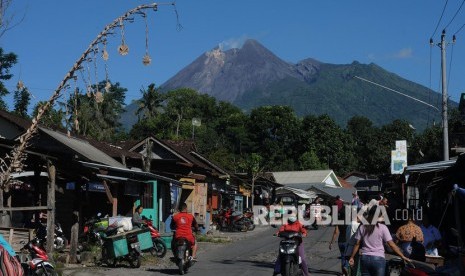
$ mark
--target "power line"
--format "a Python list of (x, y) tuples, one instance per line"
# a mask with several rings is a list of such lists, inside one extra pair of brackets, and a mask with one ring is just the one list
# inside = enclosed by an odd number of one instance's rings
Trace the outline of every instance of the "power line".
[(444, 29), (447, 29), (449, 26), (453, 21), (457, 15), (460, 11), (465, 2), (465, 0), (464, 0), (456, 12), (453, 17), (450, 21), (446, 26)]
[(354, 78), (357, 78), (361, 80), (375, 85), (380, 87), (391, 91), (419, 102), (431, 107), (438, 111), (440, 110), (436, 107), (428, 103), (411, 96), (398, 91), (388, 87), (382, 85), (369, 80), (363, 78), (358, 76), (354, 76)]
[(438, 21), (435, 29), (431, 37), (431, 38), (434, 37), (435, 34), (437, 30), (442, 19), (446, 8), (448, 3), (448, 0), (446, 0), (445, 4), (442, 11), (441, 15)]

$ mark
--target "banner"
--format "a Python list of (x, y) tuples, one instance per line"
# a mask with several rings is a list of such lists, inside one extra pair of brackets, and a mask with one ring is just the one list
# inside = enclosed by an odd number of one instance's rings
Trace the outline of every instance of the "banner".
[(397, 141), (396, 142), (396, 150), (391, 151), (391, 174), (402, 174), (407, 166), (407, 141), (405, 140), (399, 140)]

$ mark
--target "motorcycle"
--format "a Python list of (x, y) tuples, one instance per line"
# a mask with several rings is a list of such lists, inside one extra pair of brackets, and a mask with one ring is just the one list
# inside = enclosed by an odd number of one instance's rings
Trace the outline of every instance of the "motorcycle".
[(152, 220), (147, 218), (144, 215), (142, 218), (147, 228), (149, 229), (153, 244), (153, 247), (149, 249), (151, 254), (160, 258), (162, 258), (166, 255), (167, 249), (167, 247), (165, 243), (162, 239), (160, 234), (157, 228), (153, 226), (153, 224)]
[(176, 264), (178, 268), (179, 274), (182, 275), (188, 272), (188, 270), (194, 263), (191, 256), (192, 256), (192, 247), (189, 242), (185, 239), (181, 238), (174, 240), (173, 245), (174, 261)]
[[(102, 254), (102, 262), (111, 267), (115, 267), (118, 262), (127, 261), (132, 268), (139, 268), (141, 264), (141, 251), (138, 239), (137, 234), (127, 234), (126, 237), (128, 252), (127, 254), (120, 256), (115, 256), (113, 251), (114, 249), (113, 239), (109, 236), (102, 237), (103, 241)], [(118, 228), (112, 228), (108, 230), (107, 229), (106, 234), (116, 234)]]
[[(54, 249), (59, 252), (61, 252), (66, 248), (67, 244), (67, 240), (61, 227), (60, 223), (56, 222), (55, 224), (54, 245)], [(43, 223), (38, 223), (38, 225), (36, 229), (35, 230), (36, 237), (42, 242), (44, 247), (46, 247), (47, 238), (47, 234), (46, 225)]]
[(249, 209), (244, 212), (244, 223), (246, 224), (248, 232), (249, 231), (253, 231), (255, 229), (255, 225), (253, 219), (253, 212)]
[(281, 275), (285, 276), (289, 276), (300, 275), (301, 269), (301, 260), (298, 251), (298, 247), (302, 241), (302, 236), (299, 232), (286, 231), (284, 232), (280, 232), (278, 235), (281, 239), (279, 246), (278, 263), (280, 267)]
[(395, 257), (386, 261), (386, 271), (385, 275), (394, 276), (423, 275), (427, 276), (430, 275), (441, 276), (450, 275), (450, 273), (443, 271), (445, 272), (438, 271), (436, 270), (426, 263), (419, 261), (412, 260), (412, 263), (404, 262), (400, 257)]
[(90, 219), (85, 222), (82, 234), (79, 237), (79, 243), (83, 248), (87, 249), (91, 245), (103, 246), (103, 242), (102, 235), (105, 235), (105, 231), (107, 230), (107, 226), (105, 223), (107, 218), (102, 218), (100, 213), (98, 213), (97, 216)]
[(250, 229), (254, 228), (253, 221), (249, 218), (244, 217), (244, 215), (238, 212), (233, 212), (230, 208), (226, 210), (221, 210), (219, 214), (218, 215), (218, 225), (220, 230), (239, 231), (247, 231)]
[(47, 254), (40, 239), (36, 237), (27, 243), (20, 251), (25, 251), (29, 254), (31, 258), (23, 261), (21, 264), (26, 276), (33, 275), (38, 275), (56, 276), (58, 275), (55, 270), (54, 266), (48, 261), (49, 259)]

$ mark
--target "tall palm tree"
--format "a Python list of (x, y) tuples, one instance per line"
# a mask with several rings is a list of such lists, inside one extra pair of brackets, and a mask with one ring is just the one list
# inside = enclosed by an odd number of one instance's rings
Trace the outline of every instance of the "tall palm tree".
[(154, 83), (153, 83), (148, 86), (148, 89), (141, 89), (142, 97), (140, 100), (136, 100), (139, 106), (136, 112), (140, 122), (140, 120), (150, 120), (155, 118), (159, 114), (159, 110), (162, 106), (164, 99), (163, 95), (159, 92), (159, 88), (156, 87)]

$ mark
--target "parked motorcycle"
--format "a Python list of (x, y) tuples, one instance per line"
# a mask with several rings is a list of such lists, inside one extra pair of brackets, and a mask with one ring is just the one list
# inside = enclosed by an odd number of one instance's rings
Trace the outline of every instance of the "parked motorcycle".
[(281, 275), (285, 276), (289, 276), (300, 275), (301, 271), (301, 260), (298, 253), (298, 247), (302, 241), (302, 236), (299, 232), (285, 231), (286, 232), (281, 232), (277, 235), (282, 239), (279, 245), (279, 249), (278, 260), (280, 268)]
[(218, 222), (217, 222), (220, 230), (239, 231), (248, 231), (249, 228), (253, 230), (252, 228), (254, 228), (253, 221), (249, 218), (244, 217), (243, 213), (238, 212), (234, 212), (229, 208), (225, 210), (221, 210), (218, 215)]
[[(59, 252), (62, 252), (66, 247), (68, 242), (61, 227), (60, 223), (56, 222), (55, 224), (54, 245), (54, 249)], [(43, 243), (43, 246), (46, 247), (47, 239), (47, 233), (46, 224), (42, 223), (38, 223), (36, 228), (35, 231), (36, 236), (39, 240), (39, 241)]]
[(79, 244), (83, 247), (87, 249), (91, 245), (103, 246), (103, 241), (102, 236), (108, 228), (104, 223), (107, 218), (102, 218), (100, 213), (99, 213), (94, 217), (85, 222), (82, 234), (79, 237)]
[(58, 275), (55, 270), (54, 266), (48, 261), (49, 259), (41, 241), (38, 236), (27, 243), (20, 251), (25, 251), (30, 254), (30, 258), (21, 263), (21, 264), (26, 276), (35, 275), (39, 276), (43, 275), (52, 276)]
[(177, 239), (173, 242), (174, 263), (175, 262), (178, 268), (179, 274), (182, 275), (188, 272), (188, 270), (194, 263), (192, 260), (192, 248), (188, 241), (186, 239), (181, 238)]
[(147, 228), (149, 229), (153, 244), (153, 247), (149, 249), (151, 254), (160, 258), (162, 258), (166, 255), (167, 249), (166, 243), (162, 240), (161, 236), (158, 230), (154, 225), (153, 227), (153, 221), (143, 216), (142, 219), (144, 222)]
[(253, 231), (255, 228), (255, 226), (253, 218), (253, 211), (252, 211), (249, 209), (244, 212), (244, 220), (248, 231)]

